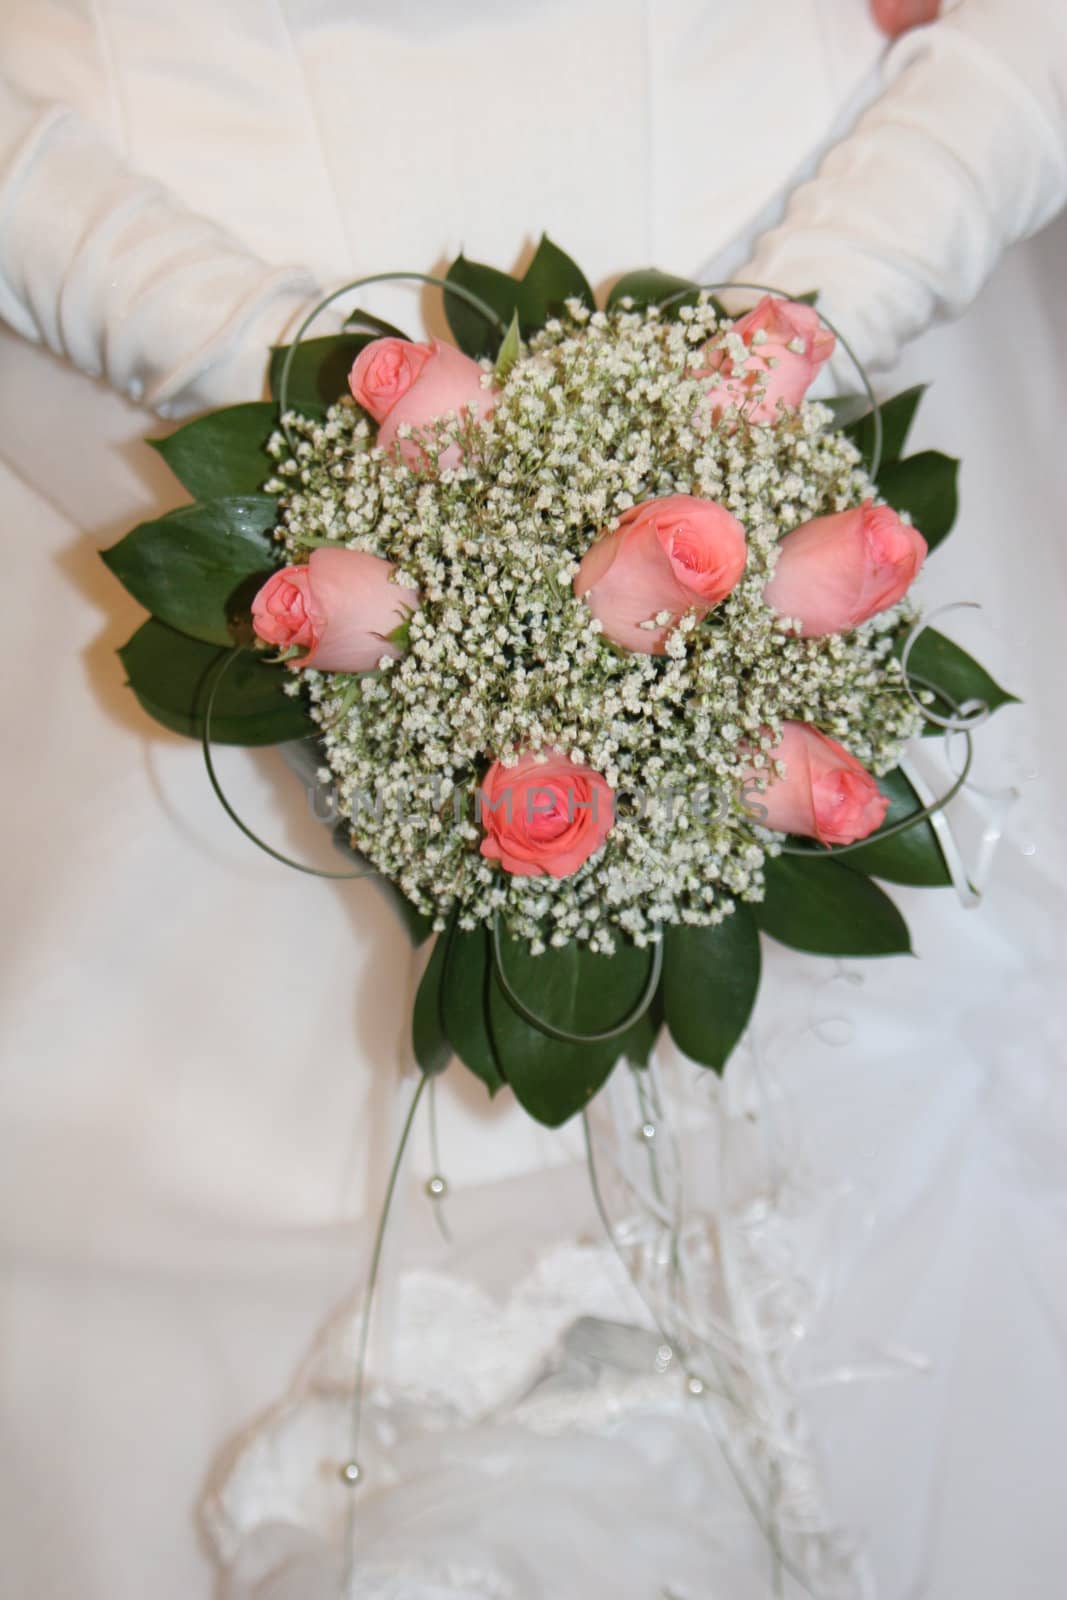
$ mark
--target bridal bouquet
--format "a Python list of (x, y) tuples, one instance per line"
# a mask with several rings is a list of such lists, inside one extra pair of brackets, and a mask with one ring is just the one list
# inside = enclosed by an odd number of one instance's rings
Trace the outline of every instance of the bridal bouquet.
[(414, 1003), (413, 1050), (426, 1075), (458, 1058), (494, 1092), (507, 1083), (533, 1117), (557, 1125), (584, 1107), (620, 1058), (643, 1063), (663, 1023), (688, 1057), (720, 1072), (747, 1024), (760, 980), (760, 933), (805, 951), (855, 958), (908, 951), (904, 919), (876, 880), (927, 886), (951, 882), (936, 823), (944, 795), (925, 805), (901, 765), (905, 742), (921, 732), (963, 729), (1010, 697), (961, 649), (921, 623), (909, 590), (956, 515), (955, 462), (936, 452), (902, 454), (920, 390), (873, 409), (806, 398), (836, 339), (811, 305), (768, 294), (736, 321), (700, 286), (649, 271), (622, 278), (600, 310), (580, 270), (545, 239), (521, 281), (460, 257), (441, 284), (454, 341), (416, 342), (361, 312), (337, 338), (304, 340), (273, 355), (273, 401), (233, 407), (190, 423), (157, 445), (196, 502), (133, 530), (105, 559), (152, 615), (121, 653), (130, 683), (145, 709), (168, 727), (211, 741), (258, 745), (307, 740), (315, 782), (333, 797), (341, 846), (391, 890), (417, 940), (437, 936)]

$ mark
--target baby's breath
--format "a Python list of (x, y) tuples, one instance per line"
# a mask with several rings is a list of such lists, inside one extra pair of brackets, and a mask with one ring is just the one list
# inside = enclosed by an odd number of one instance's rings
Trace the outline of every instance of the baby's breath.
[[(777, 845), (740, 800), (744, 771), (777, 741), (784, 718), (804, 720), (837, 739), (877, 774), (893, 768), (918, 719), (890, 645), (906, 608), (898, 607), (848, 635), (801, 640), (762, 601), (781, 535), (811, 517), (846, 509), (875, 494), (858, 452), (819, 403), (804, 403), (769, 426), (751, 427), (730, 410), (714, 426), (694, 369), (707, 338), (736, 339), (704, 303), (673, 322), (628, 309), (550, 323), (509, 371), (489, 420), (445, 419), (419, 438), (434, 465), (420, 475), (375, 447), (370, 426), (351, 401), (337, 403), (322, 420), (287, 417), (295, 451), (277, 434), (271, 444), (282, 511), (278, 535), (294, 561), (326, 542), (368, 551), (396, 563), (398, 582), (421, 591), (422, 603), (408, 623), (406, 654), (364, 677), (302, 673), (354, 844), (439, 926), (454, 906), (464, 928), (495, 918), (539, 945), (579, 939), (609, 951), (619, 930), (643, 944), (668, 923), (714, 924), (740, 900), (762, 897), (764, 857)], [(686, 617), (658, 657), (617, 650), (571, 586), (591, 540), (637, 502), (677, 492), (717, 499), (741, 521), (748, 541), (747, 569), (733, 593), (701, 623)], [(603, 848), (568, 879), (511, 877), (482, 856), (473, 795), (489, 762), (551, 746), (600, 771), (617, 794), (616, 821)], [(464, 445), (463, 465), (437, 471), (436, 458), (455, 439)]]

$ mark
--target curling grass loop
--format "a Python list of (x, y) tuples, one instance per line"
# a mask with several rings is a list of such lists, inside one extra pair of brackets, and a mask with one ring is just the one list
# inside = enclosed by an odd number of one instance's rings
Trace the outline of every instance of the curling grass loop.
[(495, 976), (507, 1001), (522, 1019), (545, 1036), (562, 1043), (581, 1046), (606, 1042), (624, 1035), (640, 1021), (651, 1005), (661, 978), (664, 958), (663, 939), (659, 938), (652, 943), (648, 977), (641, 995), (632, 1010), (617, 1023), (606, 1029), (588, 1033), (576, 1033), (556, 1026), (529, 1008), (510, 982), (504, 966), (499, 913), (492, 924), (492, 949)]
[[(970, 723), (960, 722), (946, 728), (945, 735), (946, 741), (955, 733), (963, 734), (966, 744), (966, 753), (960, 773), (946, 792), (929, 805), (925, 806), (888, 828), (847, 845), (827, 847), (820, 852), (813, 852), (810, 848), (782, 845), (779, 850), (782, 855), (833, 857), (846, 855), (873, 843), (879, 843), (905, 832), (943, 811), (962, 789), (968, 778), (973, 761), (974, 750)], [(940, 686), (912, 674), (907, 681), (935, 691), (959, 713), (971, 702), (957, 703)], [(984, 707), (987, 716), (989, 707)]]
[(977, 698), (963, 702), (957, 702), (940, 686), (908, 672), (908, 661), (913, 648), (924, 631), (931, 626), (934, 618), (962, 609), (977, 610), (982, 609), (977, 601), (957, 601), (940, 606), (918, 621), (910, 631), (901, 652), (901, 666), (908, 684), (915, 683), (935, 691), (938, 696), (953, 707), (954, 715), (946, 718), (931, 710), (908, 688), (909, 696), (926, 721), (942, 729), (945, 733), (968, 732), (981, 725), (993, 714), (989, 704)]
[(281, 864), (308, 875), (335, 881), (345, 881), (381, 876), (376, 868), (352, 872), (333, 872), (312, 867), (280, 852), (257, 835), (236, 811), (223, 789), (214, 764), (211, 740), (211, 724), (216, 698), (225, 674), (236, 659), (246, 651), (243, 645), (223, 652), (218, 659), (205, 705), (201, 737), (202, 754), (210, 783), (217, 799), (230, 819), (244, 835), (264, 853)]

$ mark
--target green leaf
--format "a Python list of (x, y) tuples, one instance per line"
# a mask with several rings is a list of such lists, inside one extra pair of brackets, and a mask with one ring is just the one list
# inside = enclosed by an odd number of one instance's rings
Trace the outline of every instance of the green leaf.
[(682, 306), (695, 304), (699, 297), (699, 287), (694, 281), (665, 273), (653, 267), (626, 273), (611, 289), (607, 301), (607, 310), (615, 309), (623, 299), (631, 299), (637, 309), (651, 305), (660, 306), (677, 294), (667, 311), (674, 316)]
[(809, 307), (814, 308), (817, 303), (819, 295), (819, 290), (815, 289), (812, 290), (790, 295), (789, 298), (791, 302), (802, 304)]
[(208, 644), (233, 643), (232, 623), (247, 619), (253, 595), (275, 567), (276, 546), (269, 534), (277, 519), (276, 501), (266, 496), (239, 496), (183, 507), (153, 521), (143, 523), (101, 555), (104, 562), (130, 593), (162, 622)]
[[(327, 407), (349, 393), (348, 376), (358, 353), (378, 336), (368, 333), (344, 333), (339, 335), (302, 341), (293, 358), (286, 397), (286, 407), (313, 416), (321, 415)], [(277, 347), (272, 351), (269, 376), (270, 389), (275, 402), (281, 403), (280, 389), (282, 372), (289, 347)]]
[(561, 947), (550, 946), (539, 955), (532, 954), (529, 942), (502, 934), (500, 942), (504, 976), (518, 1000), (550, 1027), (585, 1036), (610, 1029), (620, 1023), (638, 1002), (649, 980), (654, 953), (653, 947), (639, 948), (620, 934), (613, 956), (592, 953), (586, 943), (573, 940)]
[(488, 1012), (492, 965), (489, 936), (484, 924), (471, 931), (455, 933), (443, 980), (442, 997), (442, 1013), (445, 1030), (455, 1052), (464, 1065), (485, 1084), (491, 1095), (495, 1095), (504, 1083), (489, 1027)]
[[(919, 385), (908, 389), (882, 403), (877, 409), (881, 416), (883, 433), (881, 461), (883, 465), (891, 464), (900, 458), (916, 412), (927, 386)], [(873, 414), (869, 408), (864, 416), (848, 424), (843, 430), (855, 441), (868, 467), (873, 460), (875, 437)]]
[(231, 406), (191, 421), (166, 437), (147, 441), (162, 457), (183, 486), (198, 500), (257, 493), (274, 468), (264, 448), (278, 421), (278, 408), (273, 402), (265, 401)]
[[(501, 939), (504, 967), (509, 982), (527, 1008), (555, 1027), (579, 1034), (591, 1034), (614, 1027), (636, 1005), (648, 980), (651, 950), (640, 950), (620, 938), (615, 956), (592, 955), (587, 946), (574, 942), (533, 957), (527, 943), (506, 937)], [(496, 978), (489, 993), (489, 1022), (492, 1041), (501, 1071), (526, 1110), (542, 1123), (557, 1127), (583, 1108), (602, 1085), (625, 1047), (624, 1036), (593, 1043), (569, 1044), (550, 1038), (525, 1020), (510, 1003)]]
[(371, 332), (375, 338), (390, 337), (410, 342), (409, 336), (395, 325), (365, 310), (356, 308), (345, 319), (345, 327)]
[[(461, 254), (448, 270), (445, 281), (455, 283), (468, 290), (495, 311), (506, 328), (517, 311), (520, 288), (518, 280), (490, 266), (469, 260)], [(444, 306), (449, 326), (458, 345), (467, 354), (476, 359), (493, 356), (500, 345), (501, 333), (487, 316), (459, 296), (452, 294), (444, 291)]]
[(438, 935), (415, 998), (412, 1021), (412, 1041), (415, 1057), (422, 1071), (428, 1076), (440, 1074), (449, 1066), (453, 1053), (445, 1029), (442, 1011), (442, 979), (451, 931), (451, 927)]
[[(952, 881), (933, 826), (928, 819), (924, 819), (886, 839), (877, 833), (858, 849), (851, 850), (842, 859), (851, 869), (893, 882), (919, 887), (940, 887), (950, 885)], [(921, 811), (922, 802), (903, 772), (897, 769), (877, 780), (879, 787), (890, 799), (890, 805), (882, 831)]]
[(596, 307), (592, 290), (582, 271), (571, 258), (543, 234), (533, 258), (522, 280), (519, 302), (519, 312), (524, 336), (542, 327), (551, 317), (563, 314), (565, 301), (573, 298), (581, 301), (592, 310)]
[(619, 1051), (618, 1041), (594, 1046), (568, 1045), (545, 1036), (518, 1017), (495, 983), (489, 996), (489, 1022), (494, 1049), (508, 1083), (527, 1112), (537, 1120), (550, 1127), (558, 1127), (582, 1110), (602, 1086), (614, 1067)]
[(410, 648), (411, 636), (411, 624), (414, 613), (410, 609), (398, 608), (404, 610), (403, 620), (384, 637), (404, 653)]
[[(146, 622), (119, 653), (127, 673), (127, 680), (144, 709), (167, 729), (192, 737), (200, 737), (211, 672), (220, 659), (219, 647), (190, 638), (154, 618)], [(315, 730), (300, 700), (282, 693), (288, 675), (282, 667), (270, 665), (253, 652), (245, 652), (228, 668), (216, 696), (212, 720), (212, 742), (240, 745), (268, 745), (306, 737)]]
[[(1005, 690), (969, 655), (952, 641), (928, 626), (917, 638), (908, 656), (908, 674), (915, 679), (915, 688), (931, 687), (943, 689), (949, 698), (936, 700), (930, 708), (942, 715), (952, 714), (953, 706), (972, 700), (984, 701), (991, 712), (1003, 705), (1018, 702), (1018, 697)], [(923, 731), (926, 736), (940, 736), (942, 730), (932, 723), (926, 725)], [(895, 653), (900, 656), (904, 640), (903, 636), (896, 641)]]
[(851, 437), (857, 422), (870, 415), (869, 402), (865, 394), (848, 393), (843, 395), (821, 398), (819, 403), (831, 410), (834, 420), (833, 427)]
[(828, 857), (781, 856), (767, 859), (765, 870), (766, 888), (765, 899), (753, 908), (757, 923), (767, 934), (790, 947), (816, 954), (849, 957), (868, 957), (910, 953), (910, 939), (904, 919), (889, 897), (865, 876)]
[[(505, 328), (517, 312), (522, 336), (526, 337), (546, 324), (550, 317), (562, 313), (566, 299), (577, 297), (593, 309), (594, 301), (591, 288), (577, 265), (544, 234), (522, 281), (487, 265), (471, 261), (462, 255), (450, 267), (445, 280), (469, 289), (498, 314)], [(501, 343), (500, 331), (472, 305), (445, 290), (445, 310), (451, 330), (461, 349), (475, 358), (494, 355)]]
[(673, 1040), (687, 1056), (720, 1073), (748, 1023), (759, 987), (761, 966), (758, 929), (749, 907), (737, 902), (734, 912), (715, 927), (672, 926), (667, 929), (663, 985), (666, 1020)]
[(617, 1054), (620, 1059), (624, 1058), (637, 1067), (646, 1067), (664, 1022), (663, 987), (661, 982), (647, 1010), (634, 1026), (616, 1041)]
[(958, 512), (958, 460), (936, 451), (924, 451), (884, 466), (879, 473), (878, 486), (888, 503), (899, 511), (906, 511), (932, 551), (938, 546), (951, 530)]
[(514, 311), (507, 333), (501, 345), (495, 364), (494, 377), (497, 384), (504, 384), (521, 351), (521, 339), (518, 312)]

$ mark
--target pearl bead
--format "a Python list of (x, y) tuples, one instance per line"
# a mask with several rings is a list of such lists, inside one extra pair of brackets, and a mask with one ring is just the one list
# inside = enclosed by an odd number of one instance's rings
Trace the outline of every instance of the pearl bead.
[(701, 1397), (705, 1391), (705, 1385), (703, 1379), (696, 1374), (691, 1374), (687, 1377), (686, 1384), (686, 1388), (689, 1395), (695, 1398)]
[(362, 1469), (355, 1460), (349, 1460), (343, 1464), (339, 1470), (340, 1481), (347, 1486), (354, 1487), (359, 1483), (362, 1477)]
[(430, 1177), (425, 1186), (425, 1192), (433, 1200), (443, 1199), (447, 1194), (448, 1186), (444, 1177), (437, 1173)]
[(641, 1139), (647, 1142), (652, 1142), (656, 1136), (656, 1127), (654, 1123), (647, 1121), (641, 1125), (639, 1132)]

